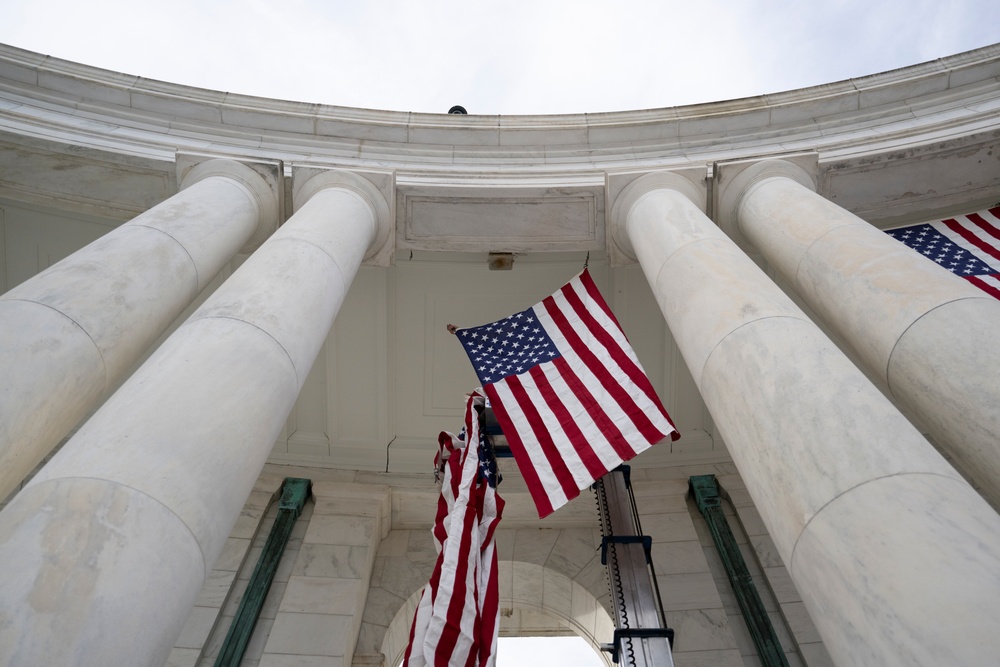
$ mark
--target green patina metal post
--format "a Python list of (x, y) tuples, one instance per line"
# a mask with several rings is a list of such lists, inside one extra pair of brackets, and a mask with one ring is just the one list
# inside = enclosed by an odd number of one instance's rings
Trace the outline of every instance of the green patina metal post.
[(788, 662), (750, 574), (723, 511), (717, 483), (714, 475), (691, 476), (689, 484), (700, 511), (707, 523), (730, 582), (762, 663), (766, 667), (788, 667)]
[(276, 518), (226, 637), (214, 667), (238, 667), (244, 655), (282, 555), (287, 544), (296, 520), (299, 516), (310, 493), (311, 480), (298, 478), (285, 478)]

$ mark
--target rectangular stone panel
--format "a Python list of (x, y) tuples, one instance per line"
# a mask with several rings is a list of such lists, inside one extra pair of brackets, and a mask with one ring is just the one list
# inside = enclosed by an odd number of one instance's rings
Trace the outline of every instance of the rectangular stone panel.
[(559, 188), (546, 185), (498, 188), (476, 184), (466, 188), (405, 184), (397, 185), (397, 250), (422, 250), (476, 252), (540, 252), (598, 250), (604, 245), (604, 184), (574, 184)]

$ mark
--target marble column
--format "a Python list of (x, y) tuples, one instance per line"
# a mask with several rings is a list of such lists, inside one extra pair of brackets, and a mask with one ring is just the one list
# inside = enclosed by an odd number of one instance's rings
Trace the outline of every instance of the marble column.
[(723, 180), (720, 213), (724, 226), (745, 236), (785, 278), (816, 314), (851, 346), (867, 369), (887, 387), (893, 398), (939, 442), (998, 507), (1000, 502), (1000, 349), (994, 342), (1000, 327), (1000, 302), (937, 264), (922, 257), (863, 220), (814, 192), (811, 178), (803, 168), (789, 161), (776, 160), (732, 167), (747, 167), (729, 177), (726, 164), (719, 167)]
[(116, 385), (153, 342), (236, 253), (255, 236), (264, 239), (278, 223), (278, 199), (263, 177), (249, 167), (231, 160), (209, 160), (191, 169), (177, 194), (25, 282), (0, 297), (0, 451), (0, 499), (8, 495), (90, 409)]
[(0, 518), (0, 561), (9, 575), (0, 579), (0, 664), (15, 666), (58, 665), (162, 665), (263, 466), (369, 246), (388, 225), (388, 205), (383, 195), (364, 178), (344, 171), (315, 177), (298, 189), (305, 204), (210, 297), (99, 410), (1, 513)]
[(648, 174), (632, 182), (616, 200), (612, 212), (614, 239), (640, 262), (666, 320), (757, 507), (835, 662), (839, 665), (907, 664), (911, 665), (990, 664), (1000, 652), (1000, 635), (994, 628), (1000, 609), (1000, 517), (778, 287), (703, 213), (704, 191), (676, 173)]

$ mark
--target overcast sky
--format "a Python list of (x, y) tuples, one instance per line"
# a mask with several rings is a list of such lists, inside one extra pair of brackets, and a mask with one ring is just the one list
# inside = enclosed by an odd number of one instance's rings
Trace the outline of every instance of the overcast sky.
[(455, 103), (481, 114), (551, 114), (652, 108), (724, 100), (826, 83), (926, 61), (1000, 41), (1000, 3), (996, 0), (737, 0), (597, 2), (591, 1), (506, 0), (502, 2), (393, 0), (358, 2), (334, 0), (87, 0), (0, 0), (0, 42), (63, 58), (141, 76), (219, 90), (300, 101), (405, 111), (444, 112)]

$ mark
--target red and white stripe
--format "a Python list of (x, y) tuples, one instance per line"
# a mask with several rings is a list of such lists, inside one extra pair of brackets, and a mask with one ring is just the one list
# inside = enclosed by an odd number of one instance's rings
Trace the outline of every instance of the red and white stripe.
[(930, 223), (938, 231), (957, 245), (969, 251), (993, 270), (991, 275), (963, 276), (970, 282), (1000, 300), (1000, 206), (987, 210)]
[(545, 517), (609, 471), (668, 436), (679, 437), (626, 338), (586, 270), (533, 308), (536, 317), (563, 356), (484, 387), (541, 517)]
[(466, 439), (464, 443), (450, 433), (440, 433), (438, 461), (443, 463), (443, 481), (433, 533), (438, 556), (432, 576), (423, 592), (416, 611), (404, 662), (405, 667), (486, 667), (494, 664), (499, 622), (498, 570), (496, 564), (495, 531), (502, 514), (503, 501), (485, 481), (480, 479), (477, 447), (479, 440), (478, 416), (474, 409), (474, 402), (483, 400), (481, 395), (474, 394), (468, 399), (466, 415)]

